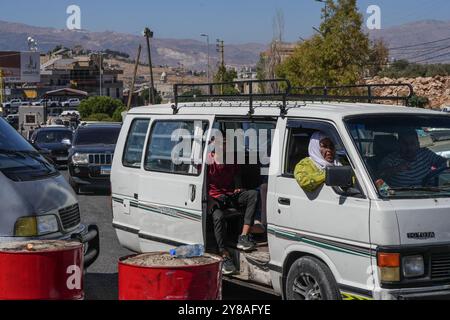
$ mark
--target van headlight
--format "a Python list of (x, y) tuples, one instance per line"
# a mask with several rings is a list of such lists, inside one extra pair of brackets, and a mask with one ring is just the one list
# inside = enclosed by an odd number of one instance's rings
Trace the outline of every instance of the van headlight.
[(425, 273), (425, 267), (424, 260), (423, 256), (419, 255), (415, 256), (411, 256), (403, 257), (402, 261), (403, 269), (403, 273), (404, 277), (408, 278), (419, 277), (424, 275)]
[(15, 224), (15, 229), (14, 236), (19, 237), (32, 237), (41, 236), (57, 232), (59, 231), (59, 226), (57, 218), (55, 215), (46, 215), (42, 216), (24, 217), (18, 219)]
[(79, 164), (77, 165), (84, 164), (89, 164), (89, 158), (87, 154), (75, 153), (72, 157), (72, 162), (75, 164)]

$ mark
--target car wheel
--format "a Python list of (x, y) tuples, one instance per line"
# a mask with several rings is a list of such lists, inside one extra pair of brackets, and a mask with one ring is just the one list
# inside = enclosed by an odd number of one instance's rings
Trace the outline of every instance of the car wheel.
[(69, 182), (75, 193), (78, 195), (81, 193), (80, 186), (71, 179), (70, 178)]
[(336, 282), (329, 268), (324, 263), (317, 259), (312, 257), (303, 257), (294, 262), (291, 267), (288, 274), (286, 286), (286, 300), (339, 300), (342, 298)]

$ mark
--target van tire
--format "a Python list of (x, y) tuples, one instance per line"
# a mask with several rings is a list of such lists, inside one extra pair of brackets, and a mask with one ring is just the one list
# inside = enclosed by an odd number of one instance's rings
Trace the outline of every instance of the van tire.
[(302, 257), (294, 262), (291, 267), (288, 274), (286, 284), (286, 300), (341, 300), (341, 295), (338, 286), (330, 269), (321, 261), (313, 257)]

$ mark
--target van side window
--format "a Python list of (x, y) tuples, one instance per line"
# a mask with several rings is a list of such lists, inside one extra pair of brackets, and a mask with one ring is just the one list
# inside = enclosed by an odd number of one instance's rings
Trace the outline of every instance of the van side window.
[(314, 132), (321, 131), (332, 137), (336, 145), (336, 155), (339, 160), (344, 160), (344, 162), (348, 162), (345, 150), (343, 147), (336, 131), (331, 124), (313, 121), (308, 121), (292, 120), (288, 122), (288, 139), (284, 170), (284, 174), (290, 176), (294, 175), (295, 168), (298, 163), (309, 156), (309, 147), (310, 139)]
[(198, 176), (201, 172), (203, 153), (205, 146), (206, 136), (208, 129), (208, 122), (204, 121), (199, 121), (190, 120), (186, 121), (156, 121), (153, 125), (148, 143), (144, 166), (145, 170), (158, 172)]
[(127, 139), (124, 151), (122, 162), (125, 167), (137, 168), (141, 168), (143, 150), (144, 148), (145, 140), (148, 130), (150, 119), (135, 119), (132, 123), (130, 129)]

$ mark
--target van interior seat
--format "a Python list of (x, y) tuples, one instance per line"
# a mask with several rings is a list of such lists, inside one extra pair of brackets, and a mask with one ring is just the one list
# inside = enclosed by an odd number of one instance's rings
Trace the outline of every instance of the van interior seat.
[(399, 144), (397, 137), (393, 135), (378, 135), (374, 137), (373, 145), (373, 149), (374, 157), (367, 159), (368, 164), (372, 173), (377, 173), (378, 167), (385, 157), (394, 152), (398, 150)]
[(295, 135), (290, 147), (290, 153), (288, 161), (288, 173), (294, 173), (295, 168), (300, 161), (308, 157), (309, 157), (309, 152), (310, 134), (298, 134), (300, 135)]

